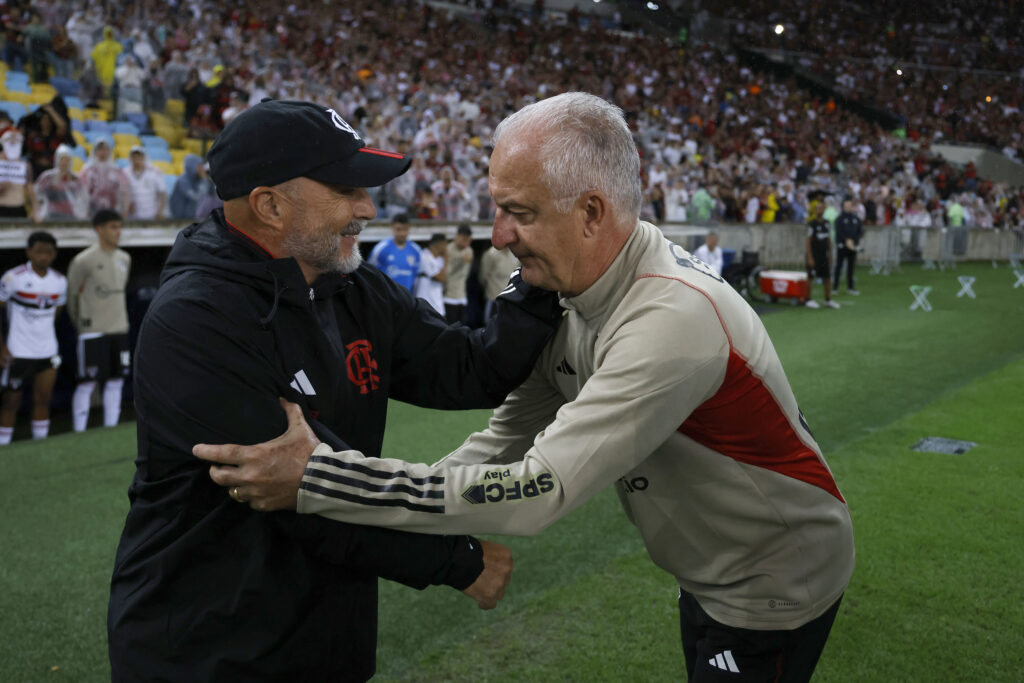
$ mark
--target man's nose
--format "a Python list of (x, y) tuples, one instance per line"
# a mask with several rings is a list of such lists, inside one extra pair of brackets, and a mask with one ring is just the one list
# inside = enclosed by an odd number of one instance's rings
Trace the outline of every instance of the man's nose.
[(499, 208), (496, 213), (492, 230), (492, 244), (496, 249), (501, 250), (510, 244), (515, 243), (515, 231), (511, 217), (506, 214)]
[(357, 188), (353, 208), (354, 216), (359, 219), (366, 220), (371, 220), (376, 217), (377, 211), (372, 199), (369, 194), (367, 188)]

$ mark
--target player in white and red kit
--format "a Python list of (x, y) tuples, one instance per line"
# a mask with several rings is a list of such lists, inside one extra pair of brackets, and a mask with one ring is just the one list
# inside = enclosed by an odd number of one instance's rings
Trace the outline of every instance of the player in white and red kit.
[(54, 322), (67, 297), (67, 282), (65, 277), (50, 267), (57, 254), (56, 240), (50, 233), (39, 231), (29, 235), (27, 248), (28, 262), (6, 272), (0, 280), (0, 303), (7, 308), (8, 333), (5, 341), (0, 341), (0, 382), (4, 388), (0, 402), (0, 445), (10, 444), (17, 411), (20, 405), (23, 387), (31, 380), (33, 385), (32, 433), (34, 439), (44, 439), (49, 433), (50, 402), (60, 360)]

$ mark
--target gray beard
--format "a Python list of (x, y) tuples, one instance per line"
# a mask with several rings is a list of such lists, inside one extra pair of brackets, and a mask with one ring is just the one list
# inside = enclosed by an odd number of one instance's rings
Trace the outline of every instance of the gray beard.
[(340, 235), (330, 234), (311, 234), (305, 231), (290, 231), (282, 242), (286, 252), (312, 266), (322, 273), (333, 272), (349, 274), (355, 271), (361, 264), (363, 259), (357, 245), (348, 256), (339, 255), (341, 240), (344, 235), (353, 233), (357, 234), (365, 228), (366, 221), (354, 219)]

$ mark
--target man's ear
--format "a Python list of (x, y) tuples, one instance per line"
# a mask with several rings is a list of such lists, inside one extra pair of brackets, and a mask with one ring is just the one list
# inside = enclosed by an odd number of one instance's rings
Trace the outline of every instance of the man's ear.
[(260, 186), (253, 189), (248, 196), (249, 207), (255, 217), (261, 222), (278, 229), (284, 228), (283, 204), (277, 194), (270, 187)]
[(602, 227), (610, 223), (612, 218), (607, 200), (603, 193), (596, 191), (592, 191), (583, 195), (578, 206), (584, 212), (584, 237), (592, 237), (599, 233)]

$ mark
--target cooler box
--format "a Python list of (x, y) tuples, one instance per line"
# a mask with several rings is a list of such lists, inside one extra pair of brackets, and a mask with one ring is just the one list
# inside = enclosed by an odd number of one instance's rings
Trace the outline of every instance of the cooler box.
[(766, 295), (773, 298), (789, 298), (806, 299), (808, 295), (808, 287), (807, 274), (803, 272), (793, 271), (765, 270), (760, 273), (760, 289)]

